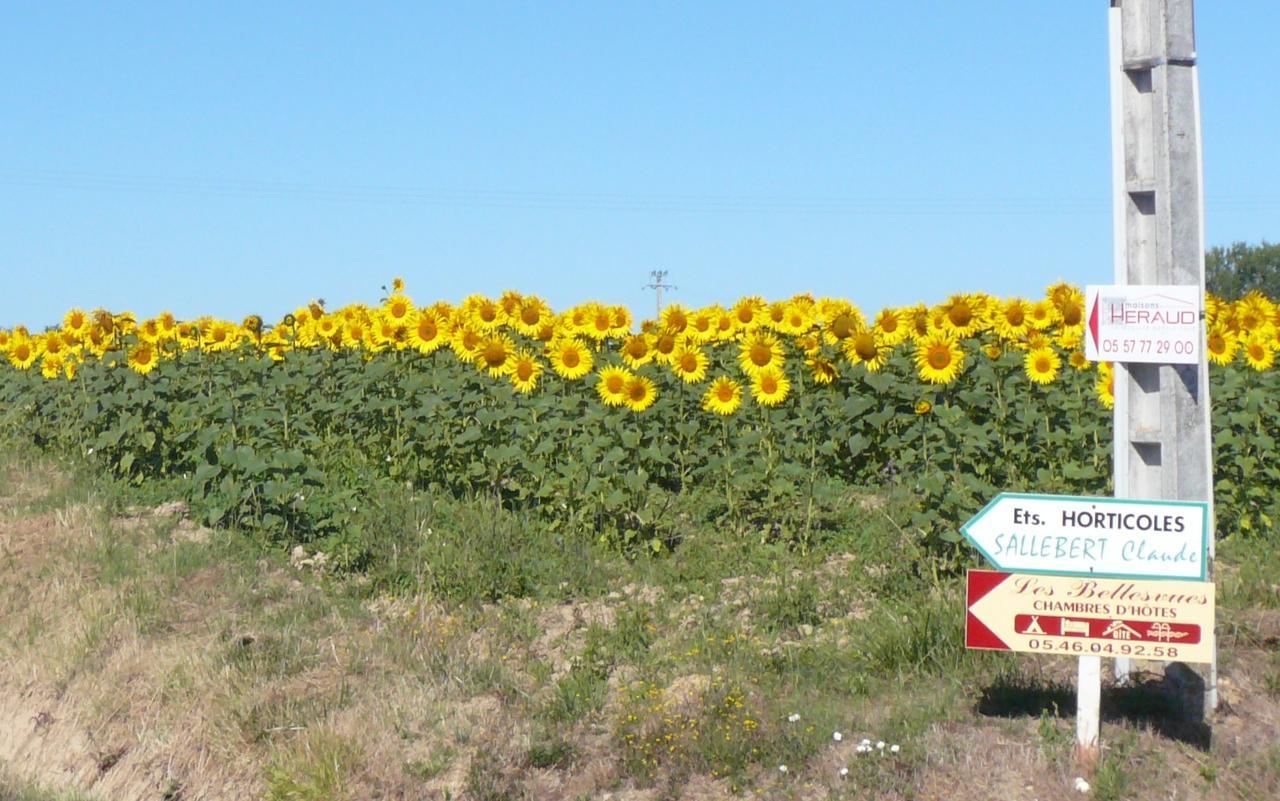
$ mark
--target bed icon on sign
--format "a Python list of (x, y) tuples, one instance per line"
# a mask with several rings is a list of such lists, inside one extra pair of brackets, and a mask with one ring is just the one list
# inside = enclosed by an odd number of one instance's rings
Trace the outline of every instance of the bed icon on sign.
[(1090, 629), (1089, 622), (1085, 620), (1074, 620), (1063, 618), (1060, 624), (1060, 636), (1081, 636), (1088, 637), (1090, 634)]

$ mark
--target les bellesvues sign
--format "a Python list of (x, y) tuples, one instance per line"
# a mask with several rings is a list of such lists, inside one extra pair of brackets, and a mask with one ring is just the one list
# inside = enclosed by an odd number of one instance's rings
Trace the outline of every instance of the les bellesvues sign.
[(1133, 580), (1067, 576), (1015, 574), (973, 569), (968, 574), (966, 628), (967, 648), (1081, 656), (1096, 656), (1208, 663), (1214, 660), (1214, 621), (1215, 595), (1213, 582), (1156, 580)]

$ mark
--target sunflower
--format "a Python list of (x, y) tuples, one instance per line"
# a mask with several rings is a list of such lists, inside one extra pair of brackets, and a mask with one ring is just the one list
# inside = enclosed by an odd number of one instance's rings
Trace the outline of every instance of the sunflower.
[(1056, 351), (1046, 345), (1030, 350), (1024, 358), (1024, 369), (1032, 382), (1043, 385), (1051, 384), (1056, 378), (1061, 367), (1061, 360)]
[(6, 351), (13, 338), (12, 332), (7, 329), (0, 328), (0, 352)]
[(810, 368), (812, 377), (815, 383), (819, 385), (827, 385), (832, 383), (836, 377), (838, 373), (836, 366), (832, 361), (823, 356), (815, 355), (805, 360), (806, 365)]
[(910, 334), (909, 322), (906, 314), (900, 310), (886, 307), (879, 312), (874, 320), (873, 325), (878, 341), (891, 348), (904, 341)]
[(1239, 348), (1239, 340), (1235, 333), (1224, 326), (1214, 325), (1208, 331), (1206, 340), (1207, 352), (1207, 357), (1210, 362), (1217, 365), (1227, 365), (1233, 361)]
[(174, 314), (169, 311), (162, 311), (155, 319), (158, 325), (161, 341), (172, 341), (177, 338), (179, 322)]
[(595, 387), (597, 393), (602, 401), (606, 406), (615, 407), (623, 405), (627, 402), (626, 389), (629, 383), (635, 376), (627, 369), (615, 366), (605, 366), (599, 372), (599, 377)]
[(536, 387), (537, 383), (545, 368), (534, 353), (526, 349), (519, 349), (512, 356), (508, 375), (510, 380), (517, 391), (523, 394), (531, 393)]
[[(180, 348), (185, 351), (199, 348), (202, 335), (199, 324), (195, 322), (184, 322), (177, 325), (175, 333), (175, 338)], [(86, 341), (91, 349), (101, 357), (110, 346), (110, 334), (95, 325)]]
[(530, 337), (536, 337), (541, 326), (546, 322), (554, 318), (550, 308), (544, 301), (535, 296), (526, 296), (521, 301), (518, 309), (512, 318), (512, 323), (518, 332)]
[(653, 354), (651, 340), (651, 335), (640, 333), (629, 335), (623, 342), (620, 351), (623, 361), (632, 368), (638, 368), (652, 360)]
[(981, 347), (983, 352), (990, 360), (997, 360), (1003, 355), (1003, 349), (999, 344), (993, 343), (988, 343)]
[(1245, 359), (1249, 366), (1256, 371), (1262, 372), (1272, 367), (1275, 360), (1275, 350), (1272, 338), (1258, 333), (1250, 334), (1244, 341), (1243, 346)]
[(588, 337), (598, 342), (602, 342), (613, 333), (615, 320), (613, 309), (599, 304), (591, 304), (591, 310), (583, 333)]
[(549, 343), (563, 336), (568, 336), (568, 332), (561, 330), (559, 319), (548, 319), (540, 325), (534, 337), (537, 341), (544, 343)]
[(687, 341), (696, 344), (703, 344), (716, 338), (718, 331), (718, 323), (723, 311), (717, 306), (709, 306), (698, 310), (691, 315), (685, 333)]
[(1070, 351), (1068, 359), (1068, 364), (1074, 369), (1078, 371), (1088, 370), (1090, 364), (1083, 350), (1077, 348)]
[(38, 340), (38, 349), (42, 355), (51, 354), (55, 356), (62, 356), (69, 348), (70, 344), (59, 332), (53, 331), (41, 336)]
[(359, 349), (365, 347), (371, 337), (368, 322), (360, 317), (355, 317), (346, 322), (342, 327), (341, 340), (343, 346), (349, 349)]
[(133, 312), (125, 311), (114, 315), (113, 314), (115, 330), (124, 336), (135, 332), (137, 327), (136, 318)]
[(60, 377), (64, 368), (64, 355), (53, 353), (46, 353), (41, 360), (41, 372), (44, 378), (48, 379), (52, 379)]
[(1215, 326), (1221, 318), (1226, 306), (1221, 298), (1211, 292), (1206, 292), (1204, 302), (1205, 325), (1209, 327)]
[(591, 352), (583, 344), (572, 338), (566, 337), (548, 344), (548, 356), (553, 370), (562, 377), (569, 380), (575, 380), (581, 378), (591, 371), (593, 362)]
[(327, 314), (315, 321), (314, 331), (317, 341), (333, 351), (341, 347), (342, 337), (342, 325), (340, 319), (334, 315)]
[(1104, 407), (1110, 409), (1114, 407), (1115, 396), (1114, 391), (1114, 373), (1111, 363), (1102, 361), (1099, 365), (1097, 379), (1095, 383), (1095, 394)]
[(671, 369), (683, 382), (691, 384), (700, 382), (705, 378), (708, 368), (709, 360), (705, 352), (695, 345), (685, 344), (677, 349), (671, 362)]
[(30, 368), (35, 362), (39, 356), (37, 345), (34, 341), (27, 337), (14, 337), (8, 348), (8, 357), (11, 364), (19, 369), (25, 370)]
[(934, 310), (933, 316), (939, 323), (938, 327), (944, 329), (957, 339), (965, 338), (985, 329), (987, 325), (985, 297), (966, 293), (952, 296)]
[(1054, 338), (1059, 348), (1065, 351), (1070, 351), (1083, 348), (1084, 338), (1084, 330), (1083, 326), (1078, 325), (1074, 326), (1063, 326), (1059, 328), (1055, 338)]
[(676, 352), (682, 344), (682, 338), (672, 332), (661, 330), (651, 339), (653, 358), (657, 363), (668, 365), (673, 362)]
[(393, 325), (407, 328), (411, 323), (415, 307), (411, 300), (403, 295), (397, 294), (387, 299), (380, 311), (382, 317), (392, 322)]
[(478, 370), (487, 371), (489, 375), (496, 378), (506, 375), (512, 367), (512, 360), (515, 353), (515, 346), (513, 342), (506, 334), (492, 333), (482, 339), (475, 351), (473, 361)]
[[(828, 344), (838, 345), (843, 343), (867, 325), (860, 312), (850, 303), (845, 303), (841, 306), (834, 306), (828, 305), (826, 309), (827, 313), (826, 322), (823, 326), (822, 333)], [(818, 303), (819, 313), (824, 307)]]
[(505, 317), (506, 322), (510, 324), (521, 307), (523, 300), (522, 294), (514, 290), (507, 290), (502, 293), (497, 303), (501, 308)]
[(263, 337), (262, 344), (268, 356), (275, 362), (280, 362), (284, 360), (285, 354), (293, 348), (292, 343), (281, 333), (280, 329), (276, 328), (269, 332)]
[(1059, 312), (1056, 306), (1048, 299), (1043, 299), (1031, 305), (1026, 317), (1026, 322), (1029, 327), (1038, 331), (1043, 331), (1059, 322)]
[(1267, 297), (1257, 290), (1252, 290), (1234, 304), (1235, 317), (1241, 333), (1252, 333), (1271, 323), (1274, 310), (1274, 305)]
[(931, 412), (933, 407), (931, 402), (926, 399), (922, 399), (917, 401), (914, 407), (914, 411), (917, 416), (922, 416)]
[(402, 277), (397, 276), (392, 278), (392, 293), (402, 293), (405, 289), (405, 283)]
[(782, 331), (788, 311), (789, 305), (789, 301), (774, 301), (767, 306), (764, 310), (762, 324), (777, 331)]
[(747, 335), (741, 342), (739, 348), (739, 363), (743, 371), (752, 376), (764, 369), (781, 369), (785, 359), (783, 348), (778, 338), (766, 331), (756, 331)]
[(824, 298), (817, 302), (815, 309), (817, 318), (827, 333), (835, 340), (842, 340), (866, 325), (864, 316), (853, 304), (846, 300), (831, 298)]
[(671, 304), (662, 309), (659, 320), (662, 329), (676, 335), (682, 334), (688, 326), (690, 321), (689, 312), (680, 304)]
[(366, 349), (372, 352), (381, 352), (388, 349), (403, 349), (407, 343), (407, 330), (405, 326), (398, 324), (393, 320), (382, 314), (378, 314), (372, 321), (365, 344)]
[[(212, 352), (223, 352), (235, 349), (240, 344), (242, 333), (238, 326), (222, 320), (209, 320), (207, 326), (202, 332), (201, 343), (205, 351)], [(145, 371), (138, 371), (144, 373), (149, 371), (150, 367)]]
[(653, 381), (647, 377), (638, 375), (632, 377), (626, 384), (624, 388), (625, 396), (625, 404), (632, 412), (642, 412), (651, 406), (656, 399), (656, 387)]
[(789, 393), (791, 386), (790, 382), (783, 370), (776, 367), (766, 367), (756, 372), (752, 377), (752, 395), (757, 403), (764, 406), (775, 406), (783, 402)]
[(754, 329), (762, 323), (763, 315), (767, 305), (764, 300), (757, 296), (747, 296), (738, 300), (731, 309), (731, 315), (738, 329), (749, 331)]
[(801, 303), (792, 302), (786, 304), (784, 317), (778, 325), (779, 330), (787, 335), (798, 336), (807, 332), (813, 327), (814, 319), (809, 307)]
[(914, 358), (921, 379), (929, 383), (942, 384), (949, 384), (954, 381), (962, 370), (964, 365), (964, 353), (956, 339), (945, 332), (939, 330), (917, 341)]
[(870, 372), (876, 372), (883, 367), (892, 351), (886, 344), (880, 341), (875, 329), (864, 329), (845, 341), (843, 350), (846, 356), (852, 364), (862, 364)]
[(821, 352), (821, 337), (815, 333), (807, 333), (802, 335), (794, 337), (792, 341), (795, 347), (809, 357), (817, 355)]
[(152, 344), (144, 341), (135, 345), (127, 354), (127, 363), (129, 367), (140, 374), (145, 375), (151, 372), (158, 362), (158, 351)]
[(464, 323), (452, 330), (447, 344), (460, 361), (472, 363), (479, 354), (479, 348), (484, 338), (484, 334), (480, 330), (468, 323)]
[(1028, 330), (1032, 304), (1021, 298), (1014, 297), (1003, 302), (993, 316), (993, 326), (997, 334), (1004, 340), (1020, 340), (1024, 338)]
[(434, 352), (444, 345), (447, 338), (447, 333), (435, 313), (430, 310), (419, 310), (409, 328), (407, 341), (409, 345), (425, 355)]
[[(244, 317), (241, 324), (242, 330), (252, 339), (256, 342), (260, 342), (264, 329), (263, 319), (258, 315), (255, 314)], [(158, 318), (156, 320), (157, 330), (159, 331), (160, 322)], [(160, 331), (161, 335), (164, 332)]]
[(903, 310), (909, 324), (909, 336), (918, 341), (930, 335), (933, 330), (930, 319), (929, 309), (923, 304), (918, 304)]
[(732, 415), (739, 407), (742, 401), (742, 386), (737, 382), (730, 378), (722, 376), (713, 382), (702, 398), (701, 405), (704, 410), (724, 416)]
[(1084, 321), (1084, 298), (1078, 295), (1078, 289), (1075, 294), (1068, 295), (1058, 305), (1058, 309), (1062, 327), (1083, 327)]
[(739, 330), (738, 324), (734, 316), (730, 313), (726, 311), (722, 311), (718, 316), (716, 323), (715, 340), (719, 342), (725, 342), (735, 338)]
[(88, 314), (79, 308), (71, 308), (64, 316), (62, 326), (64, 333), (68, 334), (77, 340), (81, 340), (87, 333), (92, 324), (92, 320)]
[(470, 324), (478, 329), (486, 331), (498, 328), (504, 321), (504, 314), (501, 306), (489, 298), (475, 293), (464, 300), (459, 310), (460, 316)]
[(584, 303), (576, 306), (561, 314), (558, 322), (561, 329), (568, 336), (584, 335), (590, 319), (592, 303)]
[(630, 310), (621, 305), (614, 305), (611, 310), (613, 318), (613, 326), (610, 332), (610, 336), (621, 337), (630, 333), (632, 328), (633, 320)]
[(138, 328), (137, 336), (143, 341), (153, 344), (159, 343), (161, 336), (159, 322), (153, 318), (145, 320)]

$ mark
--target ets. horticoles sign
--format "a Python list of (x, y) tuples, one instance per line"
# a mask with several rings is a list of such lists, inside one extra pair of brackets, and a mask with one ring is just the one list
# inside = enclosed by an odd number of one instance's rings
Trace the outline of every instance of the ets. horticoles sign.
[(960, 528), (965, 537), (999, 570), (1033, 573), (1086, 575), (1101, 577), (1203, 579), (1207, 577), (1208, 505), (1202, 502), (1131, 500), (1099, 497), (1001, 493)]

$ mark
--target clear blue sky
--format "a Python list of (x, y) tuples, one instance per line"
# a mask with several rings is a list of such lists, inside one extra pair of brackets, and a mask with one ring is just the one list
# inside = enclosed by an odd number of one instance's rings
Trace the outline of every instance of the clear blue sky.
[[(75, 3), (5, 2), (0, 33), (0, 326), (50, 324), (71, 306), (273, 317), (316, 296), (332, 304), (378, 300), (380, 285), (401, 274), (421, 302), (513, 288), (541, 294), (558, 307), (594, 298), (649, 311), (648, 271), (667, 269), (683, 304), (728, 303), (747, 292), (777, 297), (804, 291), (848, 297), (868, 311), (974, 289), (1035, 296), (1051, 281), (1108, 282), (1111, 276), (1110, 167), (1106, 0), (937, 0), (933, 2), (461, 3)], [(1280, 5), (1276, 0), (1202, 0), (1197, 4), (1209, 244), (1280, 239), (1280, 69), (1274, 57)]]

